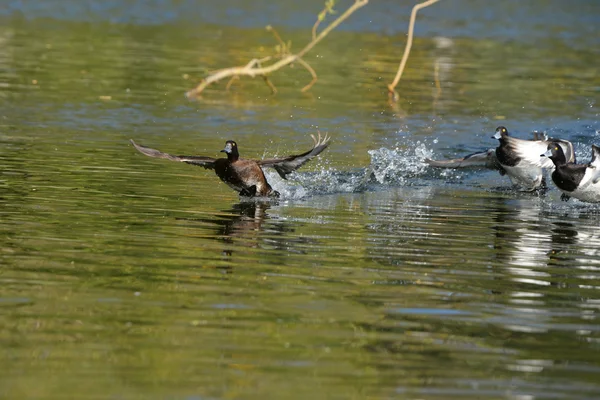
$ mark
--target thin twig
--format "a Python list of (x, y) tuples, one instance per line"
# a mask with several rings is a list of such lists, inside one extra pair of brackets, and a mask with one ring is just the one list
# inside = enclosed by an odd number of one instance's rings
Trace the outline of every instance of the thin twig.
[(414, 27), (417, 12), (421, 9), (429, 6), (439, 1), (440, 0), (428, 0), (414, 6), (411, 13), (408, 32), (408, 36), (403, 56), (396, 75), (394, 81), (388, 85), (388, 92), (390, 96), (395, 102), (398, 98), (398, 94), (395, 89), (401, 77), (407, 61), (412, 46)]
[(275, 86), (269, 79), (267, 75), (263, 75), (263, 78), (266, 84), (270, 87), (272, 94), (276, 94), (277, 92), (277, 90)]
[(439, 78), (439, 60), (436, 60), (435, 64), (434, 65), (434, 79), (435, 85), (437, 89), (437, 96), (439, 96), (441, 94), (442, 90)]
[(436, 59), (434, 66), (434, 81), (436, 89), (436, 91), (433, 97), (433, 102), (432, 104), (434, 112), (437, 110), (437, 103), (442, 92), (442, 90), (439, 78), (439, 71), (440, 63), (438, 59)]
[(269, 24), (266, 28), (266, 30), (272, 32), (276, 40), (279, 42), (282, 49), (283, 52), (286, 48), (286, 45), (281, 38), (277, 31), (270, 25)]
[(317, 33), (317, 29), (321, 22), (320, 18), (319, 20), (318, 18), (313, 26), (312, 31), (312, 40), (315, 40)]
[(235, 75), (253, 77), (266, 75), (294, 62), (301, 58), (332, 31), (358, 9), (368, 4), (369, 0), (357, 0), (343, 13), (333, 21), (299, 52), (295, 54), (284, 56), (278, 61), (268, 66), (262, 67), (256, 65), (260, 65), (261, 60), (255, 59), (251, 60), (244, 67), (232, 67), (219, 70), (203, 79), (197, 87), (187, 92), (186, 97), (191, 98), (197, 96), (208, 86), (213, 83)]
[(300, 64), (311, 73), (313, 79), (312, 79), (310, 83), (304, 86), (300, 91), (305, 92), (309, 90), (317, 81), (317, 76), (315, 71), (307, 62), (300, 58), (296, 61)]
[(233, 75), (227, 84), (226, 87), (226, 91), (230, 91), (229, 90), (234, 81), (239, 79), (239, 77), (238, 75)]
[(326, 18), (327, 13), (334, 14), (335, 12), (333, 8), (335, 4), (335, 0), (328, 0), (325, 2), (325, 6), (323, 10), (319, 13), (316, 21), (312, 29), (312, 37), (313, 41), (316, 38), (317, 32), (318, 27), (322, 21)]

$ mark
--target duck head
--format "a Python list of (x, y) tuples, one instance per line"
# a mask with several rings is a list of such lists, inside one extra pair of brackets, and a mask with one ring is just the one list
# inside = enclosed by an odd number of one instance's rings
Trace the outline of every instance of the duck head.
[(226, 153), (229, 160), (236, 160), (239, 158), (239, 154), (237, 144), (236, 142), (232, 140), (228, 140), (227, 142), (226, 140), (225, 148), (220, 152), (224, 152)]
[(566, 164), (567, 162), (564, 152), (561, 146), (556, 143), (549, 143), (548, 147), (546, 152), (540, 155), (547, 157), (551, 159), (555, 165)]
[(503, 126), (499, 126), (497, 129), (496, 127), (495, 134), (491, 137), (499, 140), (508, 136), (508, 129)]

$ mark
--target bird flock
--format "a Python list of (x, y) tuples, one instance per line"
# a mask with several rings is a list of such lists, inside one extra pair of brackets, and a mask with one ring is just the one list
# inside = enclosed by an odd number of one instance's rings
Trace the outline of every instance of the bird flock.
[[(504, 126), (499, 126), (492, 137), (499, 141), (498, 147), (471, 154), (461, 158), (446, 160), (425, 159), (426, 163), (435, 168), (484, 168), (496, 170), (502, 175), (508, 176), (514, 187), (522, 191), (532, 191), (547, 189), (545, 174), (550, 171), (552, 180), (562, 193), (561, 199), (566, 201), (573, 197), (585, 202), (600, 202), (600, 147), (592, 144), (592, 155), (589, 163), (577, 164), (573, 144), (565, 139), (550, 138), (543, 133), (534, 132), (533, 139), (527, 140), (512, 137)], [(217, 176), (241, 196), (246, 197), (277, 197), (281, 195), (267, 182), (262, 167), (273, 167), (283, 179), (326, 149), (330, 143), (330, 138), (319, 133), (318, 137), (312, 136), (314, 143), (313, 147), (304, 153), (282, 157), (258, 160), (240, 158), (237, 142), (230, 140), (226, 141), (225, 147), (221, 152), (226, 152), (227, 158), (217, 158), (202, 156), (177, 156), (131, 142), (138, 151), (147, 156), (186, 163), (214, 170)]]
[(545, 173), (550, 171), (552, 180), (558, 189), (562, 192), (561, 199), (566, 201), (573, 197), (585, 202), (600, 202), (600, 147), (592, 144), (592, 153), (590, 162), (578, 165), (572, 143), (564, 139), (550, 138), (542, 133), (534, 132), (533, 140), (526, 140), (512, 137), (504, 126), (499, 126), (492, 137), (499, 140), (499, 146), (485, 151), (471, 154), (461, 158), (449, 160), (439, 160), (425, 159), (426, 163), (433, 167), (440, 168), (484, 168), (498, 170), (501, 175), (507, 175), (516, 189), (523, 191), (533, 191), (547, 188), (545, 178)]

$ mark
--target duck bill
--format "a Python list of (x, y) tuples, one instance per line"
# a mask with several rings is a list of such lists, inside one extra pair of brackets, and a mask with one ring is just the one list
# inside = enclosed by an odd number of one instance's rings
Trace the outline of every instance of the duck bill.
[(499, 139), (497, 140), (501, 139), (501, 133), (498, 131), (496, 131), (494, 135), (491, 137), (494, 139)]
[(227, 143), (225, 147), (221, 152), (224, 152), (228, 154), (232, 152), (232, 147), (230, 143)]
[(551, 149), (548, 149), (547, 151), (540, 155), (540, 156), (544, 157), (548, 157), (552, 156), (552, 152)]

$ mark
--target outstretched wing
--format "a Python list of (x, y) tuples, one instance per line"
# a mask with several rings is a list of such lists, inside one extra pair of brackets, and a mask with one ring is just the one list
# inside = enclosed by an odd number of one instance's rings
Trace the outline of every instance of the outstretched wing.
[(130, 141), (135, 148), (141, 153), (147, 156), (151, 157), (167, 159), (173, 161), (183, 162), (194, 165), (201, 166), (207, 169), (214, 169), (215, 158), (199, 156), (180, 156), (168, 154), (155, 149), (150, 148), (136, 144), (131, 138)]
[(592, 178), (592, 182), (593, 184), (597, 184), (600, 180), (600, 147), (595, 145), (592, 145), (592, 157), (588, 167), (593, 169), (595, 170), (594, 174)]
[(489, 149), (485, 151), (473, 153), (461, 158), (446, 160), (434, 160), (427, 158), (424, 161), (432, 167), (443, 168), (485, 168), (495, 170), (503, 170), (498, 161), (496, 156), (495, 149)]
[(520, 159), (533, 166), (554, 170), (554, 163), (547, 157), (539, 156), (547, 150), (549, 144), (555, 144), (561, 147), (568, 163), (575, 163), (575, 154), (572, 143), (567, 140), (552, 138), (547, 138), (544, 140), (526, 140), (510, 137), (508, 140), (508, 145), (511, 149)]
[[(452, 169), (457, 168), (483, 168), (500, 171), (501, 174), (506, 173), (498, 161), (496, 156), (495, 149), (492, 148), (485, 151), (477, 152), (473, 153), (461, 158), (446, 160), (434, 160), (427, 158), (424, 161), (432, 167), (441, 168), (448, 168)], [(548, 138), (544, 132), (532, 131), (533, 141), (547, 140)]]
[(323, 138), (319, 131), (318, 138), (311, 134), (314, 142), (314, 145), (312, 149), (304, 153), (297, 155), (293, 155), (281, 158), (264, 159), (258, 161), (259, 166), (274, 168), (283, 179), (287, 179), (287, 175), (296, 170), (319, 154), (328, 147), (330, 139), (326, 134)]
[(571, 142), (567, 140), (548, 137), (547, 133), (536, 131), (532, 132), (533, 137), (533, 141), (540, 141), (544, 142), (547, 146), (547, 144), (554, 143), (560, 145), (567, 161), (567, 163), (576, 163), (576, 158), (573, 146)]

